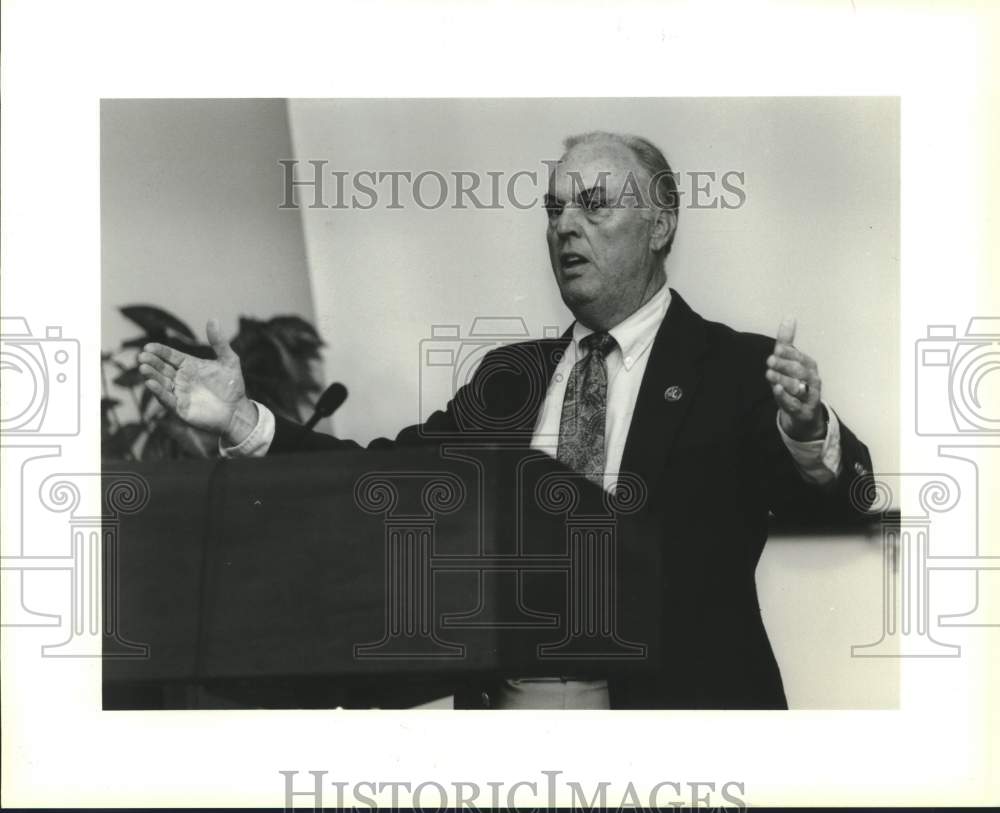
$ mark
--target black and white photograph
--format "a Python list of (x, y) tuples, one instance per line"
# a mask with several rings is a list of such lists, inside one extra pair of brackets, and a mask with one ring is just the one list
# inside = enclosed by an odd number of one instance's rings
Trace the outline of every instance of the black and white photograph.
[(998, 11), (980, 2), (525, 3), (373, 2), (146, 3), (3, 0), (0, 388), (0, 672), (3, 809), (727, 808), (996, 805), (1000, 558), (993, 494), (1000, 471), (1000, 313), (996, 293)]
[[(105, 708), (406, 707), (450, 698), (454, 708), (662, 709), (894, 708), (899, 686), (891, 630), (897, 609), (884, 601), (881, 536), (892, 529), (891, 505), (874, 514), (873, 458), (897, 469), (895, 409), (886, 409), (897, 379), (899, 105), (893, 98), (714, 99), (106, 100), (102, 103), (102, 345), (105, 353), (104, 488), (143, 489), (144, 506), (121, 518), (112, 579), (103, 581), (117, 611), (104, 665)], [(864, 367), (854, 363), (869, 347), (880, 350)]]

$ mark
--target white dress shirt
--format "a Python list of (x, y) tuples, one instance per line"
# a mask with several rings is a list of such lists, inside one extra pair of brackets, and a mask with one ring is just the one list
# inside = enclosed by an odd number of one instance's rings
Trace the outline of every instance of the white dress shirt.
[[(610, 490), (616, 481), (638, 394), (655, 336), (671, 302), (669, 287), (665, 283), (648, 302), (623, 321), (608, 331), (616, 340), (617, 346), (606, 358), (608, 387), (605, 438), (606, 456), (604, 486)], [(497, 708), (582, 708), (593, 709), (610, 708), (607, 684), (605, 680), (584, 681), (549, 677), (529, 678), (505, 680), (493, 705)], [(569, 375), (574, 365), (583, 354), (579, 342), (593, 331), (576, 322), (573, 328), (571, 341), (555, 369), (536, 421), (531, 447), (556, 457), (563, 401)], [(807, 442), (797, 441), (786, 435), (778, 420), (778, 431), (804, 479), (823, 485), (833, 481), (839, 473), (841, 456), (839, 422), (833, 410), (827, 407), (829, 419), (826, 438)], [(258, 423), (248, 437), (236, 447), (219, 446), (223, 457), (264, 456), (274, 437), (275, 421), (270, 410), (258, 403)]]

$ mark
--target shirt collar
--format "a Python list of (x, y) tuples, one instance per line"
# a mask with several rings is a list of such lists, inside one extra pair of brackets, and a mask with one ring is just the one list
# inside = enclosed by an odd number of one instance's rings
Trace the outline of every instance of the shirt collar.
[[(617, 342), (624, 368), (629, 371), (650, 347), (670, 304), (671, 298), (669, 287), (665, 282), (654, 296), (646, 303), (617, 325), (608, 331)], [(580, 354), (580, 340), (594, 332), (577, 321), (573, 328), (573, 339), (578, 355)]]

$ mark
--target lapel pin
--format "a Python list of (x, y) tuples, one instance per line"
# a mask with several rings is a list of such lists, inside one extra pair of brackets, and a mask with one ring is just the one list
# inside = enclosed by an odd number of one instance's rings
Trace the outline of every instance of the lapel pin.
[(683, 396), (683, 391), (681, 387), (677, 385), (673, 385), (664, 390), (664, 399), (669, 402), (678, 402)]

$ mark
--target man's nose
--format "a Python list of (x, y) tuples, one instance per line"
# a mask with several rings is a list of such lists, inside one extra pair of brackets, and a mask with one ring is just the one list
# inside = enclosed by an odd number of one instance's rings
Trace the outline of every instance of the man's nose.
[(555, 230), (558, 236), (563, 237), (573, 235), (579, 235), (579, 219), (581, 211), (579, 206), (565, 205), (556, 219), (555, 226)]

